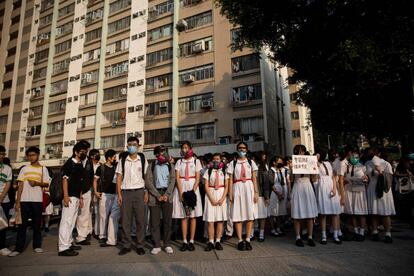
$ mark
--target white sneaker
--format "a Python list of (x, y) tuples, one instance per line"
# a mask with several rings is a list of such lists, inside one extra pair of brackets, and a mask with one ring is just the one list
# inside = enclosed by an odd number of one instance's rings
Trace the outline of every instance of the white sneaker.
[(154, 248), (151, 250), (151, 254), (153, 255), (156, 255), (161, 252), (161, 248)]
[(14, 257), (19, 255), (21, 253), (17, 251), (14, 251), (12, 252), (7, 256), (12, 257)]
[(165, 252), (168, 254), (173, 254), (173, 249), (169, 246), (167, 247), (165, 247)]
[(5, 256), (7, 256), (11, 253), (13, 252), (7, 248), (4, 248), (0, 250), (0, 255)]
[(35, 248), (34, 251), (36, 253), (44, 253), (43, 249), (41, 248)]

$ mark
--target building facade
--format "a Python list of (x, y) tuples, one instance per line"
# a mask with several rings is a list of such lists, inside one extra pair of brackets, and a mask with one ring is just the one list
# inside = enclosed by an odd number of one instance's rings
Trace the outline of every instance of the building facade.
[(41, 150), (41, 157), (49, 166), (60, 166), (72, 153), (72, 147), (78, 140), (86, 139), (94, 148), (124, 150), (126, 138), (135, 134), (142, 142), (144, 152), (149, 154), (154, 145), (162, 144), (172, 147), (172, 154), (177, 156), (179, 141), (188, 140), (194, 143), (196, 154), (223, 151), (233, 152), (238, 141), (247, 141), (253, 150), (266, 149), (273, 153), (287, 154), (291, 149), (289, 124), (290, 108), (286, 68), (278, 66), (268, 58), (266, 49), (255, 51), (248, 49), (234, 52), (230, 46), (238, 31), (221, 15), (219, 10), (211, 0), (50, 0), (7, 0), (0, 2), (1, 41), (0, 46), (0, 69), (0, 144), (5, 144), (11, 161), (23, 162), (25, 149), (30, 146), (38, 146)]

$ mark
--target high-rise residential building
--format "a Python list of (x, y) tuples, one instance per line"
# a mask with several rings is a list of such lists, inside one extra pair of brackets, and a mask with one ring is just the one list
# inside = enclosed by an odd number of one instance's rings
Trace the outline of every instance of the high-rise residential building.
[(72, 153), (72, 147), (77, 140), (86, 139), (94, 148), (123, 150), (128, 136), (137, 135), (142, 142), (144, 152), (149, 153), (154, 145), (162, 144), (172, 147), (172, 155), (177, 155), (180, 141), (188, 140), (193, 142), (197, 154), (220, 151), (234, 152), (237, 141), (247, 141), (253, 151), (264, 149), (274, 153), (285, 154), (291, 152), (289, 120), (290, 112), (289, 95), (286, 83), (287, 69), (269, 60), (267, 49), (235, 51), (229, 46), (238, 33), (211, 0), (43, 0), (0, 0), (0, 28), (1, 32), (0, 51), (0, 144), (5, 144), (9, 157), (18, 164), (24, 160), (25, 149), (30, 146), (40, 146), (42, 159), (50, 166), (60, 166)]

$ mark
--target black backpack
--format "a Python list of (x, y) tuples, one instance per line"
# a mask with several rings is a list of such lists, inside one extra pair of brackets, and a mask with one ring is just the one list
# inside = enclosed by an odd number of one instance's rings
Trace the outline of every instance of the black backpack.
[[(142, 172), (142, 178), (145, 179), (145, 157), (143, 153), (139, 152), (138, 151), (138, 156), (140, 157)], [(125, 171), (125, 165), (126, 159), (128, 155), (125, 151), (124, 153), (121, 154), (121, 162), (122, 172), (122, 176), (124, 179)]]

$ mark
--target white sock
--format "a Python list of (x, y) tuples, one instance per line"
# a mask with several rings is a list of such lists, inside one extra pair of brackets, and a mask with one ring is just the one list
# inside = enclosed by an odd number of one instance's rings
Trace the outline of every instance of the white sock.
[(337, 240), (338, 238), (338, 230), (334, 230), (333, 235), (334, 235), (334, 239)]
[(210, 244), (211, 243), (214, 243), (214, 239), (209, 239)]
[(365, 232), (364, 228), (360, 228), (360, 233), (359, 231), (360, 235), (364, 236)]
[(307, 234), (307, 230), (302, 230), (301, 234), (302, 232), (302, 235), (306, 235)]
[(243, 242), (243, 240), (239, 240), (239, 244), (241, 242)]
[(340, 228), (338, 231), (338, 236), (342, 236), (343, 234)]
[(301, 239), (301, 236), (300, 235), (296, 235), (296, 240)]
[(259, 238), (263, 238), (264, 236), (264, 230), (260, 230), (259, 236), (261, 237)]
[(378, 234), (378, 230), (376, 229), (372, 231), (373, 236), (374, 235)]
[(385, 236), (391, 237), (391, 232), (385, 232)]
[(275, 234), (276, 232), (277, 234), (277, 230), (273, 229), (272, 228), (271, 233)]
[(194, 239), (193, 241), (191, 238), (190, 243), (194, 243)]
[(281, 233), (281, 230), (278, 226), (276, 229), (276, 232)]
[(220, 238), (216, 238), (216, 243), (220, 243)]
[(308, 237), (309, 240), (312, 240), (313, 238), (310, 234)]
[(354, 227), (354, 232), (355, 234), (359, 234), (359, 228), (358, 227)]
[(252, 231), (252, 233), (250, 235), (249, 239), (253, 238), (254, 236), (254, 231)]
[(327, 239), (326, 231), (322, 231), (322, 239), (325, 240)]
[(246, 238), (246, 242), (250, 242), (250, 238)]
[(183, 243), (187, 243), (187, 240), (185, 239), (183, 239)]

